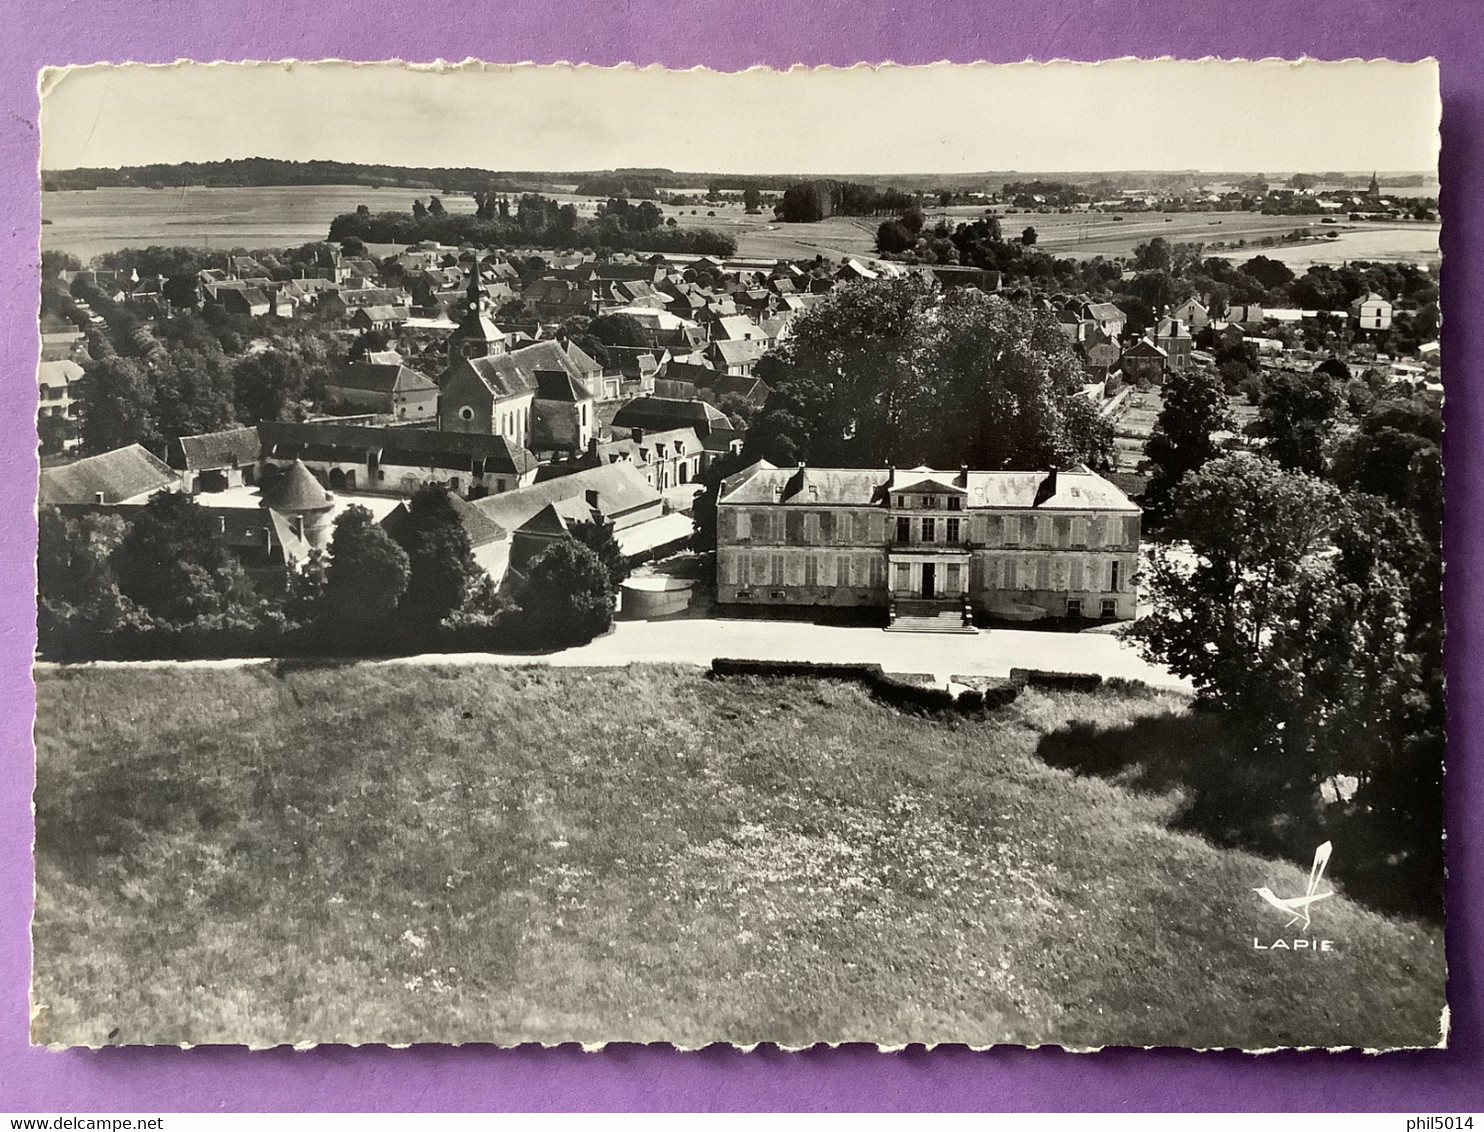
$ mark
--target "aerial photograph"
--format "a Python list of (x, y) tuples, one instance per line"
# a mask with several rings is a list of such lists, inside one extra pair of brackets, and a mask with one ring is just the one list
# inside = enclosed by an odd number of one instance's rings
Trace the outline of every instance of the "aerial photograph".
[[(672, 71), (632, 67), (297, 63), (53, 68), (41, 76), (35, 851), (31, 1042), (47, 1046), (638, 1042), (1109, 1047), (1402, 1049), (1446, 1045), (1439, 148), (1436, 63), (1121, 62)], [(1173, 105), (1243, 107), (1180, 125)], [(1137, 128), (1098, 128), (1106, 105)], [(1386, 112), (1350, 127), (1355, 104)]]

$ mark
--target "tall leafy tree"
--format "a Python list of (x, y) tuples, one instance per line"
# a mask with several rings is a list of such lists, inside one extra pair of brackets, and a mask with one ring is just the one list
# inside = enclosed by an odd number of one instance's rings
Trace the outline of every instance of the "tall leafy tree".
[(183, 493), (158, 492), (137, 512), (111, 560), (121, 593), (159, 621), (170, 626), (207, 625), (250, 627), (255, 623), (257, 601), (250, 582), (211, 515)]
[(220, 347), (212, 340), (203, 349), (181, 344), (171, 344), (168, 363), (155, 371), (154, 381), (159, 409), (159, 430), (166, 437), (178, 437), (218, 431), (232, 426), (235, 418), (233, 379)]
[(385, 625), (395, 612), (408, 584), (410, 570), (407, 554), (376, 522), (371, 512), (365, 507), (353, 505), (336, 517), (330, 548), (330, 561), (324, 572), (322, 591), (323, 611), (332, 621), (348, 625), (368, 626)]
[(768, 409), (779, 408), (798, 418), (804, 435), (792, 437), (801, 457), (821, 464), (880, 463), (902, 453), (902, 437), (908, 406), (917, 385), (916, 360), (933, 295), (932, 286), (918, 276), (879, 282), (860, 282), (835, 288), (795, 323), (786, 350), (787, 368), (773, 375), (783, 382), (776, 405), (771, 397)]
[(82, 627), (107, 633), (133, 619), (134, 606), (121, 594), (111, 560), (129, 528), (118, 514), (86, 514), (68, 519), (56, 507), (42, 507), (38, 514), (37, 582), (38, 586), (38, 629), (43, 649), (54, 632), (67, 627)]
[(1152, 466), (1150, 480), (1144, 495), (1147, 519), (1151, 526), (1159, 526), (1169, 521), (1173, 512), (1173, 492), (1186, 477), (1220, 454), (1214, 434), (1236, 427), (1221, 380), (1209, 371), (1195, 368), (1168, 374), (1162, 392), (1162, 408), (1144, 450)]
[[(904, 462), (953, 467), (963, 462), (980, 469), (1044, 467), (1053, 462), (1096, 460), (1100, 454), (1079, 449), (1068, 430), (1067, 412), (1082, 386), (1082, 368), (1052, 317), (1045, 311), (971, 289), (961, 289), (946, 295), (924, 328), (923, 345), (905, 404), (903, 431), (906, 441), (897, 445), (896, 455)], [(1079, 441), (1095, 441), (1094, 430), (1082, 427)]]
[(594, 552), (607, 570), (612, 591), (616, 594), (630, 573), (630, 567), (616, 539), (612, 522), (604, 519), (572, 524), (570, 534), (574, 539)]
[(1298, 586), (1307, 573), (1323, 567), (1319, 555), (1334, 524), (1337, 494), (1333, 487), (1309, 476), (1289, 474), (1267, 458), (1240, 453), (1213, 460), (1189, 475), (1175, 492), (1176, 515), (1170, 531), (1188, 544), (1189, 555), (1167, 548), (1156, 548), (1146, 584), (1156, 611), (1134, 624), (1133, 633), (1149, 654), (1193, 682), (1199, 694), (1226, 707), (1241, 707), (1261, 700), (1262, 691), (1253, 691), (1266, 665), (1274, 627), (1299, 613)]
[(232, 370), (236, 408), (239, 420), (245, 423), (291, 419), (293, 406), (305, 395), (307, 374), (304, 364), (294, 353), (279, 349), (270, 349), (238, 359)]
[(115, 356), (103, 357), (88, 368), (90, 391), (83, 411), (82, 440), (86, 451), (97, 454), (136, 443), (151, 445), (158, 443), (157, 406), (155, 394), (143, 365), (134, 359)]
[(1309, 373), (1281, 371), (1267, 375), (1262, 382), (1258, 415), (1250, 427), (1251, 434), (1265, 440), (1264, 453), (1287, 469), (1319, 475), (1325, 470), (1325, 446), (1336, 428), (1343, 401), (1343, 388), (1328, 371), (1316, 370)]
[(407, 555), (410, 571), (407, 587), (400, 604), (401, 612), (415, 623), (430, 626), (439, 624), (452, 613), (462, 608), (483, 575), (483, 571), (474, 558), (472, 545), (447, 490), (437, 485), (426, 485), (418, 490), (408, 503), (409, 521), (398, 530), (398, 539)]
[(613, 612), (613, 593), (607, 568), (590, 548), (572, 539), (563, 539), (554, 542), (530, 563), (520, 601), (524, 620), (529, 632), (536, 640), (562, 646), (586, 642), (611, 627)]

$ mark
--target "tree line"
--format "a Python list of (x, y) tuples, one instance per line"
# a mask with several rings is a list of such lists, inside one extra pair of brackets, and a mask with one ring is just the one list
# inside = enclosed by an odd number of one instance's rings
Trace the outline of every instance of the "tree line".
[(815, 179), (795, 183), (786, 188), (776, 209), (779, 219), (786, 222), (816, 222), (832, 215), (872, 216), (892, 212), (900, 212), (917, 203), (917, 195), (890, 188), (879, 189), (869, 185), (826, 179)]
[(595, 217), (582, 217), (574, 206), (534, 194), (524, 194), (513, 208), (498, 198), (481, 198), (477, 214), (389, 212), (373, 213), (365, 206), (333, 218), (327, 238), (335, 243), (354, 238), (367, 243), (411, 244), (427, 240), (453, 245), (469, 243), (481, 247), (523, 246), (559, 249), (596, 249), (732, 256), (737, 251), (735, 238), (712, 229), (659, 224), (659, 210), (648, 200), (634, 207), (621, 197), (610, 201)]
[(327, 554), (314, 550), (296, 571), (268, 570), (257, 583), (234, 551), (217, 519), (188, 495), (163, 491), (130, 513), (95, 511), (67, 514), (52, 506), (40, 509), (38, 552), (38, 649), (47, 658), (71, 660), (113, 656), (355, 655), (436, 649), (567, 646), (585, 642), (610, 627), (617, 590), (629, 571), (608, 522), (576, 523), (572, 538), (557, 540), (526, 564), (515, 602), (500, 594), (478, 562), (450, 495), (442, 486), (428, 485), (413, 494), (393, 535), (363, 506), (352, 505), (336, 516)]

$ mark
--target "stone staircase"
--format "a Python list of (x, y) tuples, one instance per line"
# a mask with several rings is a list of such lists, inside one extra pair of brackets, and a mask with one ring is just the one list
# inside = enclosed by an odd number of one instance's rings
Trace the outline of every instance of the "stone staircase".
[(885, 629), (889, 632), (948, 633), (953, 634), (972, 635), (978, 632), (966, 608), (956, 603), (946, 603), (926, 601), (896, 601), (889, 608), (889, 623)]

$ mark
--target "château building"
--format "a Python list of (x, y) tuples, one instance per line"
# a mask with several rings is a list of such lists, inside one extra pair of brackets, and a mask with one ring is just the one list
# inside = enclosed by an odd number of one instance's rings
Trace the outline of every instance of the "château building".
[(779, 468), (762, 460), (722, 482), (717, 508), (717, 578), (719, 602), (764, 605), (879, 606), (895, 610), (899, 603), (965, 608), (993, 618), (1032, 620), (1044, 617), (1131, 619), (1135, 614), (1141, 511), (1117, 487), (1084, 467), (1044, 472), (910, 469)]

